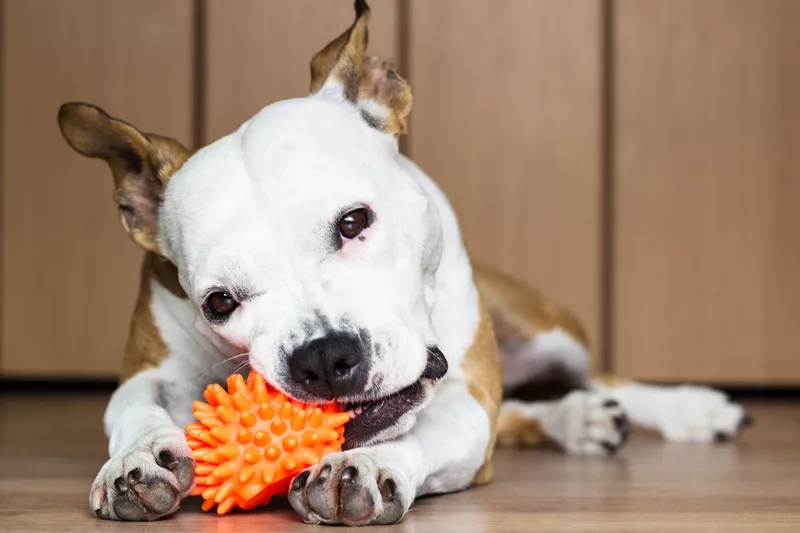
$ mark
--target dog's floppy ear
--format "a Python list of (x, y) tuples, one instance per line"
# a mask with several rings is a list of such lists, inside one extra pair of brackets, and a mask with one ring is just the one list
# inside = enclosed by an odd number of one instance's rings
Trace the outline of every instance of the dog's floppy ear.
[(342, 91), (345, 98), (357, 106), (368, 123), (377, 129), (398, 136), (406, 132), (407, 126), (407, 117), (411, 109), (412, 95), (408, 83), (396, 73), (391, 63), (365, 54), (368, 42), (368, 23), (370, 15), (370, 9), (364, 0), (355, 0), (356, 19), (353, 24), (341, 35), (313, 57), (311, 61), (311, 92), (316, 93), (328, 87)]
[(190, 151), (175, 140), (151, 134), (144, 134), (131, 125), (110, 116), (98, 107), (83, 103), (68, 103), (61, 106), (58, 115), (60, 130), (70, 146), (79, 153), (88, 157), (104, 159), (111, 169), (115, 183), (114, 199), (117, 205), (122, 223), (134, 241), (148, 251), (160, 254), (157, 238), (158, 211), (163, 195), (165, 184), (172, 175), (190, 157)]

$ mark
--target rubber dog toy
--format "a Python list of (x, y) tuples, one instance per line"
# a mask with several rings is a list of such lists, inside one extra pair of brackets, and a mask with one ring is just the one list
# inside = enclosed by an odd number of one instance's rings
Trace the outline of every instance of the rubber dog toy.
[(316, 464), (327, 454), (341, 450), (344, 439), (344, 425), (351, 417), (333, 407), (310, 405), (288, 399), (285, 395), (268, 385), (260, 375), (251, 372), (246, 383), (242, 375), (234, 374), (227, 379), (227, 391), (217, 384), (209, 385), (203, 394), (208, 403), (197, 401), (193, 402), (193, 414), (198, 421), (186, 425), (186, 438), (195, 458), (195, 488), (191, 495), (201, 495), (204, 500), (202, 509), (207, 512), (217, 505), (216, 513), (223, 516), (235, 506), (245, 510), (267, 504), (272, 496), (287, 493), (293, 477), (307, 467)]

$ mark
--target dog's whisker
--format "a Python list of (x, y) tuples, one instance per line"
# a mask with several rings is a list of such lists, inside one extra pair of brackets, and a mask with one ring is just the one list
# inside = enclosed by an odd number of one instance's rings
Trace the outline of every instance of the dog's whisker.
[(218, 367), (223, 364), (236, 360), (240, 358), (245, 357), (250, 355), (250, 352), (247, 352), (239, 354), (227, 358), (217, 363), (212, 366), (212, 370), (216, 369)]
[(235, 367), (231, 374), (234, 374), (238, 373), (242, 370), (245, 369), (249, 365), (249, 361), (244, 361), (246, 362), (241, 363)]
[[(247, 357), (250, 355), (250, 351), (242, 353), (233, 355), (222, 360), (216, 363), (211, 367), (209, 372), (204, 372), (197, 378), (198, 382), (203, 382), (221, 365), (239, 360), (239, 359)], [(235, 373), (245, 367), (249, 364), (249, 360), (238, 364), (234, 371), (230, 373)]]

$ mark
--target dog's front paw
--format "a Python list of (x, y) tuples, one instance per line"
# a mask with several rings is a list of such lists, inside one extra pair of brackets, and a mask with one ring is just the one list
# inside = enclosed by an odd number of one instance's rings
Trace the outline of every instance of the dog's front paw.
[(300, 473), (292, 482), (288, 498), (295, 511), (308, 523), (359, 525), (376, 524), (393, 524), (401, 520), (410, 504), (409, 495), (410, 490), (399, 475), (382, 467), (363, 449), (329, 455), (320, 463)]
[(547, 434), (567, 451), (574, 454), (608, 456), (617, 452), (626, 442), (630, 432), (630, 425), (627, 417), (617, 401), (605, 395), (588, 391), (573, 391), (561, 400), (541, 418), (542, 427)]
[(736, 437), (743, 428), (752, 424), (752, 420), (741, 405), (731, 402), (724, 393), (708, 388), (692, 386), (684, 386), (668, 391), (668, 395), (661, 396), (662, 405), (653, 406), (661, 412), (659, 428), (662, 435), (667, 440), (677, 442), (694, 442), (701, 443), (730, 440)]
[(153, 520), (172, 514), (178, 509), (181, 500), (188, 495), (194, 485), (194, 460), (181, 430), (176, 427), (148, 436), (125, 452), (109, 459), (99, 472), (92, 486), (89, 497), (91, 508), (97, 517), (112, 520), (134, 521)]

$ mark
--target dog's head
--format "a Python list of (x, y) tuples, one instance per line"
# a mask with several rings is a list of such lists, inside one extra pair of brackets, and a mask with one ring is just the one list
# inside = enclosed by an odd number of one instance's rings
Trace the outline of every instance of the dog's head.
[(356, 1), (356, 22), (312, 59), (311, 95), (270, 105), (232, 134), (188, 157), (188, 152), (175, 141), (145, 134), (89, 105), (67, 104), (59, 116), (64, 136), (79, 153), (108, 160), (117, 179), (116, 198), (124, 225), (139, 244), (171, 261), (178, 269), (181, 286), (196, 305), (199, 331), (219, 347), (221, 355), (249, 351), (251, 366), (289, 395), (308, 402), (339, 401), (358, 414), (346, 429), (349, 447), (396, 436), (410, 428), (436, 382), (448, 369), (431, 326), (435, 274), (443, 247), (438, 209), (398, 150), (397, 137), (404, 132), (411, 103), (410, 88), (386, 62), (366, 56), (368, 9), (363, 1)]

